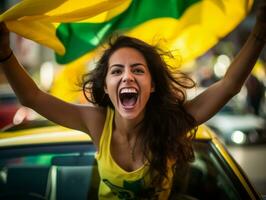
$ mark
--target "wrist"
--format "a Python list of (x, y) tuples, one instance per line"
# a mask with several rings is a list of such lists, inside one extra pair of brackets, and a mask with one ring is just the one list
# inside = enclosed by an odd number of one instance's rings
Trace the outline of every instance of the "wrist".
[(13, 52), (11, 49), (10, 52), (4, 56), (0, 56), (0, 63), (2, 63), (8, 60), (12, 57), (13, 53)]

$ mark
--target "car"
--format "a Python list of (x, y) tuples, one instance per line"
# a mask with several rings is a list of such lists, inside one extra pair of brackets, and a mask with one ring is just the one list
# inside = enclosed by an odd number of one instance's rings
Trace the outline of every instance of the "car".
[(7, 125), (12, 124), (13, 122), (14, 117), (19, 108), (21, 107), (17, 100), (17, 99), (14, 93), (10, 91), (12, 90), (10, 89), (6, 89), (6, 87), (1, 86), (0, 89), (0, 129), (6, 126)]
[(36, 112), (31, 109), (21, 105), (12, 89), (7, 85), (0, 85), (0, 130), (2, 129), (6, 129), (9, 127), (23, 123), (27, 121), (30, 121), (40, 117)]
[[(262, 116), (256, 115), (250, 111), (247, 105), (246, 91), (243, 87), (242, 90), (236, 95), (227, 103), (211, 118), (204, 123), (213, 130), (217, 134), (221, 141), (227, 145), (247, 145), (266, 144), (266, 115)], [(191, 99), (204, 92), (207, 88), (203, 87), (199, 87), (193, 90), (188, 93), (188, 97)]]
[[(74, 200), (97, 199), (99, 181), (99, 177), (95, 155), (96, 150), (89, 136), (82, 132), (65, 128), (57, 125), (25, 129), (20, 130), (16, 129), (11, 130), (0, 133), (0, 199), (11, 200), (9, 199), (28, 200)], [(261, 199), (261, 197), (252, 185), (245, 174), (228, 152), (214, 132), (205, 125), (201, 125), (198, 129), (196, 136), (193, 141), (193, 145), (196, 159), (187, 166), (185, 172), (177, 173), (173, 188), (179, 196), (175, 199), (189, 199), (193, 200), (206, 199), (225, 199), (229, 200), (248, 199)]]
[(233, 145), (244, 145), (257, 144), (266, 143), (266, 121), (264, 118), (247, 111), (244, 107), (238, 106), (240, 103), (236, 101), (237, 102), (233, 102), (237, 99), (233, 99), (233, 100), (227, 103), (216, 115), (206, 122), (206, 126), (207, 125), (214, 130), (217, 134), (226, 144)]

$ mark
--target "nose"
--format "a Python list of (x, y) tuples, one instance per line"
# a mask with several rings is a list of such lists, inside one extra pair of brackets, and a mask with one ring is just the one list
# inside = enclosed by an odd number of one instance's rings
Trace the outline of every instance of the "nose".
[(124, 82), (133, 82), (134, 81), (134, 77), (131, 71), (130, 70), (126, 70), (124, 73), (122, 80)]

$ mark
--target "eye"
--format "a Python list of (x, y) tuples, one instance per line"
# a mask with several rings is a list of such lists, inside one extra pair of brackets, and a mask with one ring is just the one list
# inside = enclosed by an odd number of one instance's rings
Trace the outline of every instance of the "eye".
[(145, 71), (141, 68), (135, 68), (133, 71), (133, 73), (138, 74), (144, 74)]
[(111, 74), (116, 75), (118, 75), (122, 73), (122, 70), (118, 68), (114, 69), (112, 69), (111, 72)]

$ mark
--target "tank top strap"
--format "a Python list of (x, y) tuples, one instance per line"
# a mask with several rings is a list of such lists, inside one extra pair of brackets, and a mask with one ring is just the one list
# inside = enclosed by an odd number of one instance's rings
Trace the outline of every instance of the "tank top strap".
[(106, 155), (110, 155), (110, 148), (107, 148), (110, 146), (111, 138), (112, 138), (113, 122), (114, 110), (112, 108), (108, 107), (107, 108), (107, 112), (104, 127), (101, 136), (100, 140), (99, 149), (96, 155), (96, 158), (99, 160), (102, 154)]

